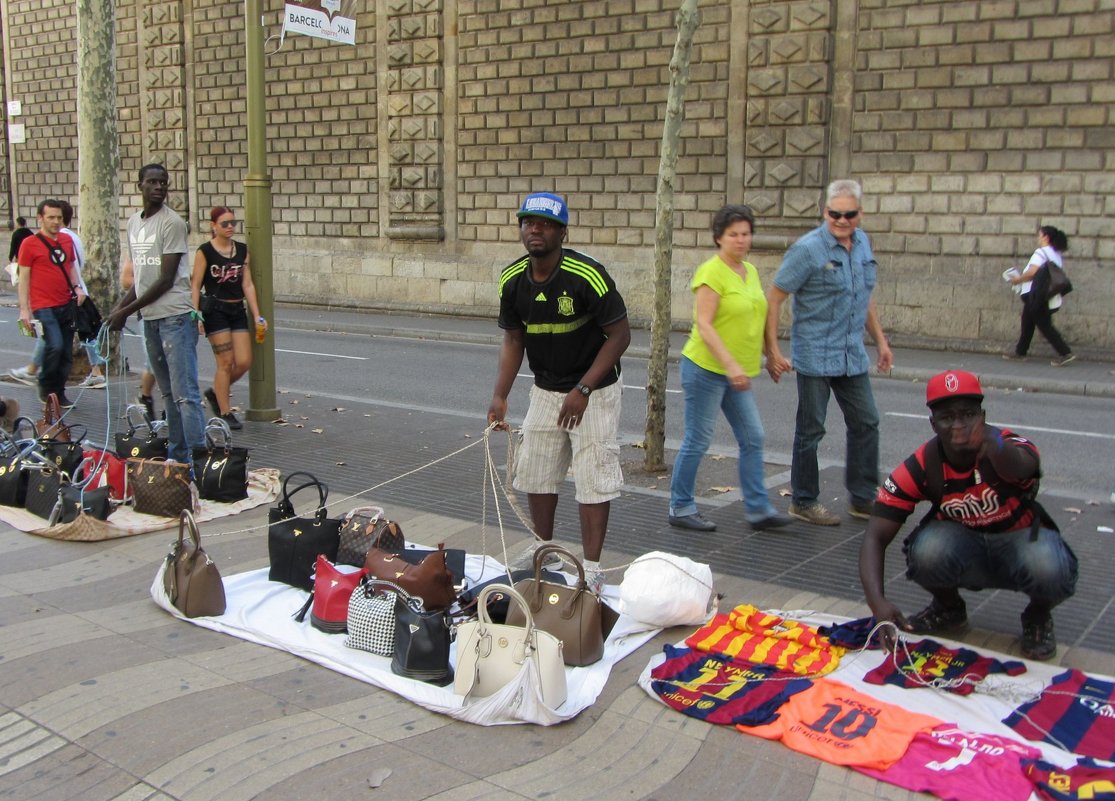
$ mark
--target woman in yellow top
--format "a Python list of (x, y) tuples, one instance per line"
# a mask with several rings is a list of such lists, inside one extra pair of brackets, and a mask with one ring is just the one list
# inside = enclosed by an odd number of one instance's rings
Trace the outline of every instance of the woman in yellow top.
[(699, 531), (714, 531), (717, 525), (699, 513), (693, 496), (698, 467), (710, 444), (719, 408), (724, 413), (739, 445), (738, 471), (746, 518), (752, 529), (763, 530), (787, 525), (791, 520), (775, 511), (765, 489), (763, 454), (764, 432), (750, 382), (761, 370), (767, 302), (755, 267), (744, 260), (751, 248), (754, 220), (750, 207), (730, 204), (717, 211), (710, 228), (719, 253), (698, 267), (690, 286), (695, 295), (694, 323), (681, 357), (681, 373), (685, 402), (685, 434), (673, 468), (669, 522), (673, 526)]

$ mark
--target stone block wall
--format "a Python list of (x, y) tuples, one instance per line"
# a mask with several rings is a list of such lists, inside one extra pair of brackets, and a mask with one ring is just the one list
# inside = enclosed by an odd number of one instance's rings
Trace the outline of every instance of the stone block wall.
[[(789, 242), (817, 223), (823, 186), (837, 177), (856, 176), (865, 185), (864, 220), (882, 266), (877, 299), (884, 325), (893, 335), (999, 347), (1017, 332), (1017, 303), (998, 277), (1005, 267), (1026, 262), (1040, 224), (1057, 224), (1071, 239), (1066, 262), (1078, 289), (1058, 321), (1070, 341), (1097, 352), (1115, 349), (1112, 213), (1115, 209), (1115, 12), (1107, 0), (704, 0), (695, 37), (675, 192), (673, 317), (683, 327), (691, 313), (687, 279), (712, 248), (707, 223), (723, 202), (749, 202), (759, 217), (753, 259), (768, 282)], [(557, 190), (571, 203), (570, 243), (607, 263), (638, 321), (649, 320), (658, 162), (678, 0), (379, 0), (359, 5), (355, 48), (295, 35), (279, 44), (282, 1), (266, 2), (269, 170), (272, 180), (276, 293), (294, 300), (492, 316), (498, 270), (520, 252), (513, 212), (527, 191)], [(143, 162), (163, 161), (173, 175), (172, 205), (188, 218), (198, 241), (205, 237), (210, 206), (242, 208), (247, 149), (243, 3), (228, 0), (120, 0), (117, 18), (122, 220), (139, 205), (135, 173)], [(76, 103), (71, 82), (49, 77), (44, 66), (74, 59), (73, 3), (12, 0), (5, 5), (3, 39), (5, 92), (23, 101), (28, 145), (5, 144), (0, 160), (13, 180), (2, 203), (53, 194), (76, 199)]]

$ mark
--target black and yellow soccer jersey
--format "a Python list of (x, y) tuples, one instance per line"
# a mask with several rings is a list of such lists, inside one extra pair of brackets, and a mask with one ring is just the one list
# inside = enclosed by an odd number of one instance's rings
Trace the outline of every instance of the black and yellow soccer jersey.
[[(565, 248), (559, 266), (544, 283), (536, 283), (530, 277), (530, 259), (526, 255), (502, 270), (499, 285), (500, 306), (499, 327), (505, 329), (523, 329), (527, 357), (537, 385), (545, 390), (568, 392), (576, 386), (590, 367), (606, 339), (603, 328), (627, 317), (626, 307), (611, 277), (599, 262), (579, 252)], [(615, 383), (621, 374), (619, 362), (597, 385), (605, 386)]]

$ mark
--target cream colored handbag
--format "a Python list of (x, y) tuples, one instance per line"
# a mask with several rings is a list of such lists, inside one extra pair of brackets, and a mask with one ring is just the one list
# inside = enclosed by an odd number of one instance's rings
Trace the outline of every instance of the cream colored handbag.
[[(532, 663), (540, 685), (535, 689), (544, 705), (554, 710), (566, 701), (567, 691), (561, 640), (535, 627), (527, 602), (518, 591), (507, 585), (495, 584), (484, 588), (479, 596), (477, 606), (479, 618), (460, 625), (457, 634), (457, 662), (454, 688), (457, 695), (480, 698), (491, 696), (513, 682), (523, 673), (528, 662)], [(491, 623), (487, 610), (487, 596), (494, 593), (503, 593), (522, 608), (525, 614), (525, 622), (522, 626)]]

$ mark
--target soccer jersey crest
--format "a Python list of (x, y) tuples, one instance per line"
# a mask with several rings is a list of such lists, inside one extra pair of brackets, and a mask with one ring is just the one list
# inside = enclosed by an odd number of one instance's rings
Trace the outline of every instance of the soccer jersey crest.
[(575, 313), (573, 305), (573, 298), (566, 294), (564, 294), (558, 298), (558, 314), (565, 316), (573, 316)]

